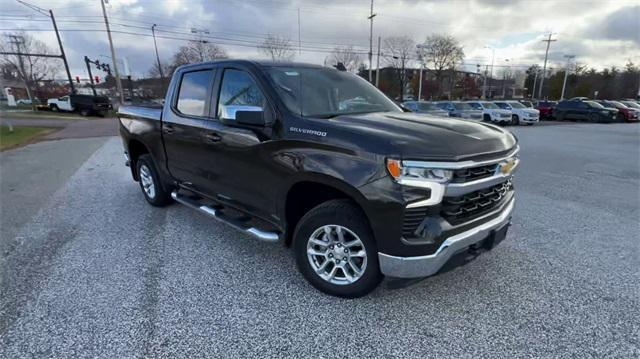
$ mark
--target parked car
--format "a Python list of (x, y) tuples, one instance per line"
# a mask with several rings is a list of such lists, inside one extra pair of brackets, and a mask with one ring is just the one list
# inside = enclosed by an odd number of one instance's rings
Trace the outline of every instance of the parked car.
[(639, 119), (640, 117), (640, 104), (634, 101), (628, 100), (621, 100), (623, 101), (618, 101), (625, 105), (631, 109), (635, 110), (638, 114)]
[(520, 100), (518, 101), (526, 107), (529, 108), (534, 108), (533, 103), (532, 101), (526, 100)]
[[(139, 182), (143, 196), (150, 205), (164, 206), (176, 201), (239, 230), (246, 235), (268, 242), (280, 242), (292, 247), (299, 270), (314, 287), (328, 294), (344, 297), (357, 297), (367, 294), (377, 286), (384, 275), (397, 278), (425, 277), (436, 273), (455, 255), (469, 249), (490, 249), (505, 238), (514, 206), (513, 172), (519, 164), (517, 139), (510, 133), (494, 125), (456, 119), (443, 120), (404, 112), (376, 88), (357, 75), (316, 65), (226, 60), (181, 66), (174, 73), (162, 109), (122, 105), (118, 113), (122, 142), (133, 179)], [(360, 97), (356, 108), (340, 105)], [(246, 262), (245, 267), (250, 270), (260, 263)]]
[(557, 106), (554, 109), (553, 115), (558, 121), (569, 120), (582, 120), (592, 122), (617, 122), (618, 118), (618, 110), (613, 108), (606, 108), (599, 104), (593, 101), (571, 100), (565, 100), (559, 102)]
[(450, 117), (457, 117), (467, 119), (478, 120), (482, 120), (482, 112), (474, 109), (466, 103), (458, 101), (439, 101), (435, 102), (436, 106), (448, 112)]
[(540, 117), (540, 113), (538, 110), (525, 107), (524, 105), (517, 101), (494, 101), (495, 104), (502, 109), (512, 111), (512, 124), (515, 125), (521, 124), (532, 125), (538, 122)]
[(511, 123), (512, 117), (512, 113), (510, 110), (506, 110), (502, 109), (495, 104), (491, 102), (485, 101), (467, 101), (466, 103), (476, 110), (482, 111), (482, 115), (483, 121), (496, 123), (500, 125), (506, 125)]
[(104, 96), (96, 96), (75, 94), (59, 97), (61, 98), (52, 98), (47, 100), (47, 105), (51, 111), (56, 111), (77, 112), (83, 116), (94, 115), (104, 116), (112, 107), (112, 106), (108, 98)]
[(539, 101), (535, 104), (535, 108), (539, 111), (541, 120), (546, 120), (553, 119), (553, 111), (554, 107), (559, 103), (556, 101), (549, 101), (545, 100), (543, 101)]
[(427, 114), (429, 115), (446, 117), (448, 116), (448, 112), (439, 108), (434, 104), (430, 102), (422, 101), (406, 101), (401, 105), (405, 108), (411, 111), (411, 112)]
[(33, 103), (32, 100), (28, 99), (18, 99), (16, 102), (16, 104), (31, 105)]
[(613, 108), (618, 110), (618, 117), (621, 122), (633, 122), (638, 121), (638, 111), (634, 110), (635, 109), (629, 107), (622, 103), (617, 101), (603, 100), (599, 100), (598, 103), (605, 107), (609, 108)]

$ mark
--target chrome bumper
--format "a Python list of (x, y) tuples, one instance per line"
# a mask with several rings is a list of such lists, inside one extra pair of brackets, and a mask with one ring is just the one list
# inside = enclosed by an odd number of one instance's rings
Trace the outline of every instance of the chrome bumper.
[(438, 272), (441, 268), (453, 255), (466, 248), (485, 239), (490, 235), (492, 231), (499, 229), (510, 222), (511, 216), (514, 206), (514, 200), (513, 198), (498, 217), (469, 230), (455, 235), (445, 240), (434, 254), (424, 256), (412, 257), (398, 257), (382, 253), (378, 253), (380, 269), (383, 274), (390, 277), (401, 278), (413, 278), (430, 276)]

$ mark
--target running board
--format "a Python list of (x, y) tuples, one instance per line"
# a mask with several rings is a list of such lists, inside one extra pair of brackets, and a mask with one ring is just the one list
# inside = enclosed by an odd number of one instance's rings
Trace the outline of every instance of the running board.
[(275, 242), (279, 240), (279, 236), (278, 233), (265, 231), (252, 227), (247, 227), (243, 226), (241, 221), (238, 221), (224, 216), (220, 214), (218, 209), (208, 206), (199, 204), (198, 202), (188, 197), (179, 195), (176, 191), (173, 191), (170, 196), (176, 201), (186, 206), (196, 210), (222, 222), (259, 240), (269, 242)]

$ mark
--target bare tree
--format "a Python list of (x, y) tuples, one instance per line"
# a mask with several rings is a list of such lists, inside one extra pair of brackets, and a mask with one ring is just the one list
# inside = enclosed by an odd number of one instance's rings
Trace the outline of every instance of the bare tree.
[(350, 46), (343, 46), (335, 47), (330, 57), (330, 60), (333, 65), (337, 65), (338, 63), (342, 63), (348, 71), (353, 72), (357, 72), (363, 62), (361, 55), (354, 50), (353, 46), (349, 45)]
[[(147, 75), (151, 78), (159, 78), (161, 77), (161, 73), (157, 62), (153, 62), (152, 66), (148, 71)], [(171, 77), (173, 68), (170, 64), (165, 62), (161, 62), (162, 70), (162, 74), (167, 77)]]
[(427, 63), (432, 64), (433, 71), (440, 89), (442, 88), (442, 81), (444, 73), (448, 70), (453, 71), (457, 62), (461, 62), (464, 58), (464, 52), (462, 47), (454, 37), (448, 35), (436, 34), (428, 37), (427, 38), (418, 51), (419, 58), (422, 55)]
[(271, 59), (276, 62), (293, 60), (295, 53), (291, 42), (288, 38), (280, 37), (275, 35), (269, 34), (265, 40), (259, 45), (257, 47), (260, 52)]
[[(5, 65), (14, 70), (18, 78), (24, 82), (29, 98), (32, 99), (33, 89), (39, 87), (40, 82), (46, 79), (53, 79), (55, 75), (61, 70), (61, 64), (59, 59), (46, 57), (25, 56), (11, 55), (0, 55), (0, 62)], [(0, 42), (0, 52), (6, 52), (38, 54), (44, 54), (51, 55), (56, 54), (45, 43), (39, 40), (23, 31), (13, 33), (6, 33), (2, 35), (7, 39)]]
[[(173, 69), (172, 70), (181, 65), (187, 64), (228, 58), (226, 50), (222, 47), (204, 40), (190, 40), (187, 44), (180, 47), (177, 53), (174, 54), (173, 63)], [(172, 71), (166, 72), (171, 73)]]
[(399, 95), (400, 101), (403, 101), (404, 91), (407, 80), (406, 71), (405, 69), (408, 62), (410, 61), (415, 49), (415, 41), (406, 36), (387, 37), (384, 41), (383, 49), (385, 57), (385, 62), (390, 66), (394, 68), (396, 73), (399, 84)]

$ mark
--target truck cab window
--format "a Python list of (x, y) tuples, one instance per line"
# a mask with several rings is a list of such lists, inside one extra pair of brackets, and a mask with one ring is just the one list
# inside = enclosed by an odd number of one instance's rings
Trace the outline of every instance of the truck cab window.
[(176, 109), (184, 115), (201, 116), (206, 116), (206, 102), (208, 90), (213, 76), (213, 71), (209, 69), (208, 70), (196, 71), (185, 73), (182, 77), (178, 97)]
[(266, 107), (265, 98), (262, 92), (251, 76), (245, 71), (226, 69), (223, 75), (219, 98), (218, 109), (218, 118), (235, 119), (235, 112), (240, 110), (249, 111), (257, 111), (262, 110)]

